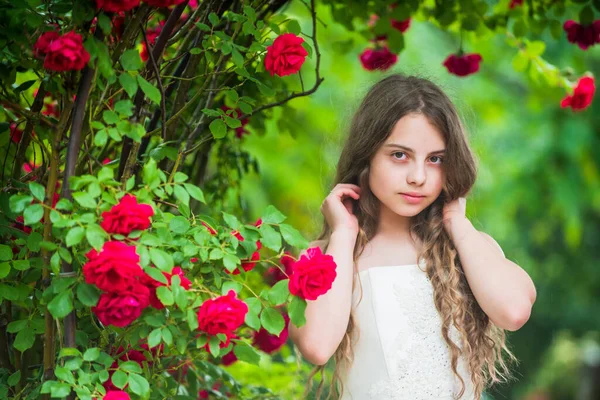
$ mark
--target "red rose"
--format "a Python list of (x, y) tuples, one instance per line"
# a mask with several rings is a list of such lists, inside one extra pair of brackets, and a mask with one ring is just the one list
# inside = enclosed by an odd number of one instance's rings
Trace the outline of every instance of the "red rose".
[(33, 52), (35, 57), (42, 58), (46, 55), (48, 47), (52, 42), (60, 37), (59, 33), (55, 31), (49, 31), (41, 34), (35, 44), (34, 43)]
[(104, 243), (103, 247), (100, 253), (93, 249), (89, 251), (86, 255), (89, 261), (83, 266), (83, 273), (87, 284), (94, 284), (101, 290), (112, 292), (119, 292), (126, 289), (136, 277), (141, 277), (145, 274), (139, 264), (139, 256), (137, 255), (135, 246), (131, 246), (119, 241), (110, 241)]
[(367, 49), (360, 54), (359, 58), (362, 64), (365, 69), (370, 71), (378, 69), (382, 70), (386, 70), (396, 63), (398, 59), (398, 56), (390, 51), (387, 47), (384, 47), (379, 49)]
[[(263, 247), (260, 241), (256, 241), (257, 249), (252, 255), (250, 261), (241, 260), (241, 267), (247, 272), (253, 269), (256, 265), (256, 261), (260, 259), (260, 255), (259, 250)], [(236, 231), (231, 232), (241, 243), (244, 239), (240, 233)], [(238, 266), (232, 273), (225, 269), (226, 274), (240, 275), (241, 271)]]
[(286, 76), (298, 72), (303, 64), (308, 53), (302, 45), (304, 39), (292, 33), (287, 33), (279, 36), (275, 39), (272, 45), (267, 47), (267, 54), (265, 58), (265, 67), (272, 77), (275, 73), (279, 76)]
[(247, 304), (236, 298), (236, 291), (230, 290), (227, 295), (218, 297), (214, 299), (207, 299), (200, 307), (198, 313), (199, 330), (203, 331), (211, 335), (216, 335), (220, 333), (226, 334), (234, 331), (244, 322), (248, 309)]
[[(249, 120), (249, 119), (248, 117), (241, 120), (241, 126), (237, 128), (235, 128), (237, 138), (241, 138), (243, 135), (248, 133), (245, 129), (245, 124), (246, 126)], [(232, 118), (236, 118), (242, 115), (242, 111), (238, 108), (239, 109), (236, 109), (234, 113), (229, 114)], [(231, 109), (231, 108), (225, 105), (221, 105), (221, 109), (226, 112)]]
[(106, 232), (114, 234), (128, 235), (134, 230), (144, 230), (151, 226), (150, 218), (154, 213), (152, 206), (145, 204), (138, 204), (136, 197), (126, 193), (120, 200), (118, 204), (112, 207), (110, 211), (106, 211), (102, 213), (103, 220), (100, 225)]
[(337, 266), (332, 256), (327, 254), (323, 254), (318, 246), (307, 249), (306, 254), (302, 255), (298, 261), (294, 263), (292, 275), (290, 276), (289, 287), (290, 293), (307, 300), (314, 300), (329, 290), (337, 275), (336, 270)]
[(107, 391), (106, 395), (103, 398), (103, 400), (130, 400), (130, 396), (125, 392), (120, 390), (115, 390), (117, 391)]
[(23, 130), (19, 129), (16, 123), (11, 123), (10, 126), (10, 136), (12, 141), (16, 144), (20, 143), (21, 139), (22, 141)]
[[(411, 22), (410, 16), (408, 19), (400, 21), (390, 17), (390, 23), (392, 27), (402, 33), (406, 32), (410, 26)], [(373, 28), (379, 18), (379, 16), (375, 14), (372, 14), (367, 24), (371, 28)], [(387, 34), (376, 35), (376, 40), (383, 40), (387, 39)], [(392, 8), (396, 8), (394, 4)]]
[(111, 162), (112, 160), (110, 158), (106, 157), (102, 162), (103, 165), (105, 165)]
[(564, 23), (563, 28), (567, 34), (567, 38), (569, 42), (576, 44), (582, 49), (584, 50), (593, 45), (600, 42), (600, 20), (597, 20), (590, 24), (586, 25), (582, 25), (572, 20), (569, 20)]
[(282, 347), (286, 343), (288, 336), (288, 328), (290, 319), (286, 312), (283, 315), (285, 321), (285, 325), (282, 331), (279, 336), (270, 333), (262, 327), (259, 331), (254, 334), (253, 339), (253, 345), (265, 352), (270, 354), (276, 351)]
[(96, 0), (97, 9), (102, 9), (107, 12), (114, 12), (116, 13), (124, 11), (128, 11), (139, 5), (140, 0)]
[(284, 279), (287, 279), (290, 274), (291, 276), (293, 264), (295, 260), (289, 252), (285, 252), (280, 260), (285, 269), (285, 275), (280, 268), (275, 266), (271, 266), (265, 271), (264, 276), (267, 283), (271, 286)]
[[(161, 309), (165, 308), (164, 306), (158, 298), (156, 294), (156, 289), (161, 286), (167, 286), (146, 274), (142, 277), (141, 281), (150, 291), (150, 305), (157, 309)], [(168, 284), (170, 287), (171, 283), (172, 276), (176, 275), (180, 275), (180, 286), (187, 290), (191, 287), (191, 281), (184, 276), (184, 271), (178, 266), (173, 268), (171, 274), (163, 271), (163, 274), (167, 279)]]
[(221, 358), (221, 364), (226, 366), (230, 365), (236, 361), (239, 360), (232, 349), (230, 352), (225, 355)]
[[(146, 38), (149, 44), (152, 46), (155, 44), (156, 40), (160, 34), (165, 23), (162, 19), (157, 26), (153, 28), (146, 30)], [(146, 42), (142, 40), (142, 50), (140, 54), (142, 61), (146, 62), (149, 58), (149, 54), (146, 46)]]
[(178, 5), (184, 1), (185, 0), (142, 0), (145, 2), (149, 5), (153, 7), (168, 7), (176, 5)]
[(443, 64), (449, 72), (458, 76), (465, 76), (477, 72), (479, 69), (479, 64), (482, 60), (481, 54), (474, 53), (472, 54), (465, 54), (460, 56), (453, 54), (447, 57)]
[(201, 224), (206, 227), (210, 234), (212, 235), (216, 235), (217, 233), (217, 231), (211, 227), (206, 223), (203, 221), (201, 221)]
[(124, 327), (128, 325), (139, 317), (144, 309), (149, 305), (149, 298), (150, 294), (148, 288), (134, 281), (131, 285), (124, 290), (117, 292), (108, 292), (101, 295), (98, 304), (92, 308), (92, 312), (94, 312), (103, 325), (113, 325), (119, 327)]
[(575, 87), (573, 95), (567, 95), (561, 102), (561, 108), (571, 107), (574, 110), (582, 110), (588, 107), (592, 102), (594, 96), (595, 90), (595, 82), (593, 77), (589, 76), (583, 76), (578, 82), (576, 87)]
[(79, 70), (83, 69), (90, 59), (90, 55), (83, 46), (83, 41), (81, 35), (73, 31), (53, 40), (46, 48), (46, 54), (44, 62), (44, 68), (58, 72), (72, 70)]
[(516, 7), (517, 6), (522, 6), (523, 0), (511, 0), (510, 5), (509, 3), (509, 8), (512, 9)]

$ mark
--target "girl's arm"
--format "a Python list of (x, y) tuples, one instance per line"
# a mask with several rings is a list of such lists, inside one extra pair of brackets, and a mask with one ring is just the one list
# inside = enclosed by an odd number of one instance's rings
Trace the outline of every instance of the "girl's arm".
[(536, 297), (536, 289), (530, 277), (520, 266), (505, 258), (501, 248), (491, 236), (475, 229), (471, 222), (459, 212), (444, 220), (445, 226), (459, 254), (460, 260), (469, 285), (479, 305), (495, 325), (506, 330), (516, 331), (526, 323), (530, 316), (532, 307)]
[[(330, 290), (313, 301), (308, 299), (305, 312), (306, 324), (299, 328), (290, 322), (289, 327), (289, 336), (296, 345), (306, 360), (316, 365), (324, 365), (332, 356), (341, 342), (347, 329), (351, 309), (353, 270), (353, 252), (357, 234), (347, 231), (332, 232), (326, 251), (322, 249), (323, 253), (332, 255), (337, 265), (336, 271), (337, 275)], [(318, 242), (312, 242), (309, 247), (317, 246)]]

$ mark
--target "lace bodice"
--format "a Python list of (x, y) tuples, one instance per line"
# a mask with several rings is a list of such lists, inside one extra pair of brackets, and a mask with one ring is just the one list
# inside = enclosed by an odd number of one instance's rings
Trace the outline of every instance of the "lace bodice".
[[(345, 388), (341, 400), (389, 400), (408, 399), (412, 400), (451, 399), (460, 392), (460, 382), (452, 372), (450, 352), (441, 332), (441, 319), (434, 304), (432, 287), (423, 266), (413, 265), (372, 267), (360, 272), (363, 294), (360, 304), (360, 286), (358, 281), (353, 295), (356, 329), (360, 335), (354, 344), (354, 361), (342, 378)], [(465, 383), (465, 392), (460, 399), (469, 400), (474, 399), (472, 384), (463, 359), (459, 359), (458, 370)], [(460, 347), (460, 333), (452, 326), (450, 330), (450, 337)]]

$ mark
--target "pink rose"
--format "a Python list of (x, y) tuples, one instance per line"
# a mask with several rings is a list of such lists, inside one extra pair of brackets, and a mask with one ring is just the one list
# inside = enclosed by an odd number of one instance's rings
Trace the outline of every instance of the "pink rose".
[(83, 69), (90, 59), (90, 55), (83, 46), (83, 41), (81, 35), (73, 31), (52, 40), (46, 48), (46, 54), (44, 62), (44, 68), (59, 72), (73, 70), (79, 70)]
[(276, 351), (282, 347), (286, 342), (288, 338), (288, 331), (289, 323), (290, 319), (286, 312), (283, 315), (285, 323), (284, 329), (282, 331), (279, 336), (270, 333), (265, 329), (263, 327), (253, 335), (253, 345), (263, 351), (270, 354)]
[(43, 58), (46, 54), (48, 47), (52, 42), (60, 37), (60, 34), (56, 31), (49, 31), (41, 34), (38, 39), (34, 45), (33, 50), (34, 56), (38, 58)]
[(102, 250), (98, 253), (95, 249), (90, 250), (86, 255), (89, 261), (83, 266), (83, 273), (87, 284), (94, 284), (101, 290), (113, 292), (119, 292), (126, 289), (137, 277), (141, 277), (145, 274), (139, 264), (139, 256), (137, 255), (135, 246), (131, 246), (119, 241), (110, 241), (104, 243)]
[(290, 293), (301, 298), (308, 300), (314, 300), (329, 291), (337, 275), (336, 270), (337, 266), (332, 256), (327, 254), (323, 254), (318, 246), (307, 249), (307, 250), (293, 266), (293, 271), (290, 277), (289, 286)]
[(443, 64), (447, 69), (451, 73), (458, 76), (466, 76), (473, 73), (477, 72), (479, 69), (479, 65), (482, 60), (481, 54), (474, 53), (472, 54), (465, 54), (461, 56), (453, 54), (447, 57)]
[(94, 312), (103, 325), (113, 325), (119, 327), (124, 327), (128, 325), (139, 317), (144, 309), (149, 305), (149, 298), (150, 294), (147, 287), (138, 283), (137, 281), (133, 281), (131, 285), (124, 290), (117, 292), (108, 292), (102, 294), (97, 305), (92, 308), (92, 312)]
[(102, 221), (100, 225), (106, 232), (114, 234), (128, 235), (134, 230), (144, 230), (150, 227), (151, 223), (150, 218), (154, 213), (152, 206), (145, 204), (138, 204), (135, 196), (127, 194), (121, 198), (119, 203), (111, 208), (110, 211), (106, 211), (102, 213)]
[(203, 331), (211, 335), (216, 335), (220, 333), (227, 334), (236, 330), (239, 326), (243, 324), (248, 310), (247, 304), (236, 298), (236, 291), (230, 290), (227, 295), (218, 297), (214, 299), (207, 299), (200, 307), (198, 313), (199, 330)]
[(378, 70), (387, 70), (398, 61), (398, 56), (390, 51), (388, 47), (384, 47), (379, 49), (367, 49), (360, 54), (359, 58), (364, 68), (369, 71)]
[(130, 400), (130, 396), (125, 392), (120, 390), (116, 390), (114, 391), (112, 390), (107, 392), (105, 396), (104, 395), (103, 400)]
[(567, 38), (570, 43), (577, 44), (581, 49), (585, 50), (589, 47), (597, 43), (600, 43), (600, 20), (597, 20), (590, 24), (586, 25), (582, 25), (572, 20), (568, 20), (563, 24), (563, 28), (567, 34)]
[(573, 95), (567, 95), (561, 102), (561, 108), (571, 107), (574, 111), (582, 110), (588, 107), (592, 102), (594, 96), (595, 90), (595, 82), (593, 77), (589, 76), (585, 76), (580, 79), (575, 87)]
[(102, 9), (107, 12), (114, 12), (116, 13), (124, 11), (128, 11), (138, 6), (141, 0), (96, 0), (97, 9)]
[(275, 39), (272, 45), (267, 47), (267, 54), (265, 58), (265, 67), (272, 77), (275, 73), (279, 76), (286, 76), (298, 72), (303, 64), (308, 53), (302, 45), (304, 39), (292, 33), (287, 33), (279, 36)]
[(142, 0), (145, 2), (149, 5), (153, 7), (168, 7), (172, 6), (177, 5), (183, 2), (185, 0)]

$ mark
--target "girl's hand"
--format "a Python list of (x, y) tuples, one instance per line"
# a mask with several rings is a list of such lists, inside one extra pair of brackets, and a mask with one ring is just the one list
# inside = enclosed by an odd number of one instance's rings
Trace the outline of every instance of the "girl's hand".
[(452, 221), (466, 218), (466, 198), (460, 197), (457, 199), (452, 201), (445, 204), (443, 208), (443, 222), (446, 229), (449, 229)]
[(336, 185), (330, 193), (324, 200), (320, 209), (332, 231), (346, 231), (353, 234), (358, 234), (359, 229), (357, 217), (353, 214), (352, 201), (359, 199), (361, 189), (358, 185), (341, 183)]

